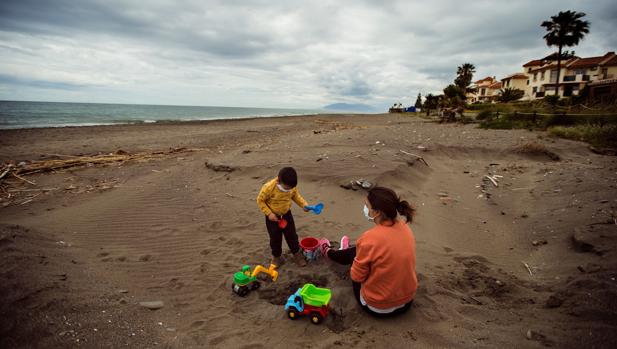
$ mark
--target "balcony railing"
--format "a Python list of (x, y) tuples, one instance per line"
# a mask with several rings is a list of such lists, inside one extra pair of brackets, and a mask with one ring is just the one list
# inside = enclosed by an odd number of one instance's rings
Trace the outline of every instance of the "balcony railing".
[(536, 97), (540, 98), (543, 97), (544, 97), (545, 93), (546, 92), (540, 91), (542, 92), (536, 92)]
[(590, 75), (583, 75), (582, 78), (583, 81), (589, 81), (590, 79)]
[(566, 82), (576, 81), (576, 75), (571, 75), (567, 76), (564, 76), (563, 81)]

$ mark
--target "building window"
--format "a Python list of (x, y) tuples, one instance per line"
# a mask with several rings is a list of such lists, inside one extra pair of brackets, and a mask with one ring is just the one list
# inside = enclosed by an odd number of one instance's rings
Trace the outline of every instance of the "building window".
[(526, 84), (529, 85), (530, 84), (530, 80), (528, 79)]
[(597, 69), (597, 67), (595, 66), (593, 67), (591, 67), (590, 70), (592, 71), (596, 71)]
[(486, 90), (487, 89), (483, 88), (479, 91), (481, 91), (481, 95), (484, 96), (486, 92)]
[(533, 87), (532, 92), (535, 94), (537, 91), (537, 87)]
[(533, 78), (534, 81), (537, 81), (537, 73), (534, 73)]
[(584, 69), (576, 69), (575, 71), (575, 75), (584, 75), (586, 74), (586, 70)]
[(545, 71), (543, 71), (542, 70), (540, 79), (543, 81), (545, 78)]

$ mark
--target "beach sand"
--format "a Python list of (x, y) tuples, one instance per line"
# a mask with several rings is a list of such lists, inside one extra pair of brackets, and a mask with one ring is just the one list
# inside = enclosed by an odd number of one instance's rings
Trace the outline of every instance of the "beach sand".
[[(617, 158), (592, 153), (585, 143), (549, 138), (545, 133), (522, 130), (480, 130), (474, 125), (438, 124), (416, 117), (397, 115), (321, 115), (311, 116), (204, 122), (0, 131), (0, 160), (17, 162), (116, 152), (154, 152), (183, 147), (188, 149), (154, 159), (92, 166), (27, 176), (35, 185), (12, 178), (2, 182), (12, 194), (2, 193), (0, 215), (0, 348), (82, 347), (87, 348), (297, 348), (408, 348), (497, 347), (617, 348), (617, 198)], [(418, 208), (412, 227), (417, 243), (418, 292), (411, 311), (394, 319), (375, 319), (363, 313), (354, 301), (347, 268), (319, 260), (301, 269), (290, 261), (279, 268), (278, 281), (263, 280), (261, 288), (242, 299), (231, 292), (231, 276), (245, 264), (268, 266), (270, 256), (264, 218), (254, 202), (261, 185), (288, 164), (298, 169), (300, 193), (311, 203), (324, 202), (325, 210), (320, 216), (293, 208), (298, 234), (337, 240), (346, 233), (353, 241), (372, 225), (362, 215), (364, 191), (340, 187), (360, 178), (392, 188)], [(286, 298), (307, 281), (332, 289), (331, 313), (321, 325), (312, 325), (308, 319), (288, 320), (283, 307)], [(163, 301), (164, 307), (151, 311), (138, 304), (147, 301)], [(422, 156), (428, 165), (406, 153)], [(495, 176), (497, 187), (485, 175)]]

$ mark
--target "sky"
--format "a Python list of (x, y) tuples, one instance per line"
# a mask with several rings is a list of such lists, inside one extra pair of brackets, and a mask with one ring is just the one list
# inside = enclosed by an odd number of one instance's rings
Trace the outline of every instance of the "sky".
[(493, 75), (499, 78), (520, 71), (524, 62), (544, 57), (553, 51), (543, 41), (544, 29), (539, 24), (562, 10), (586, 12), (591, 32), (574, 50), (578, 56), (598, 56), (617, 49), (617, 2), (613, 0), (525, 0), (337, 1), (139, 0), (1, 0), (0, 5), (0, 100), (15, 100), (146, 104), (306, 108), (319, 108), (330, 103), (357, 103), (383, 108), (396, 103), (413, 104), (418, 94), (437, 93), (454, 80), (457, 66), (468, 62), (476, 65), (475, 79)]

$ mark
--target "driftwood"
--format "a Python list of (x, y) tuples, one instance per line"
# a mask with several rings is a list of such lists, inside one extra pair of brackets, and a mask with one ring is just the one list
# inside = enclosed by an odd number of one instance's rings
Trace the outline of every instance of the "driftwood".
[(56, 170), (73, 168), (93, 165), (98, 164), (105, 164), (129, 161), (132, 160), (145, 160), (163, 157), (170, 154), (195, 151), (200, 149), (178, 148), (173, 148), (167, 151), (146, 152), (130, 154), (124, 151), (120, 150), (115, 153), (87, 156), (77, 156), (66, 159), (55, 159), (35, 161), (19, 166), (8, 164), (6, 170), (11, 172), (15, 175), (24, 175), (36, 173), (50, 172)]
[[(202, 149), (176, 148), (172, 148), (166, 151), (148, 152), (144, 152), (131, 154), (121, 150), (114, 153), (85, 156), (78, 156), (55, 154), (49, 154), (55, 157), (62, 157), (66, 159), (51, 159), (26, 162), (21, 162), (17, 165), (13, 162), (0, 165), (0, 190), (7, 196), (0, 198), (0, 206), (6, 206), (20, 199), (24, 199), (23, 195), (18, 195), (31, 191), (39, 191), (39, 193), (25, 198), (26, 200), (19, 203), (20, 205), (24, 205), (30, 202), (41, 193), (46, 191), (57, 190), (57, 188), (49, 189), (45, 188), (41, 189), (24, 189), (16, 188), (19, 182), (9, 180), (9, 176), (18, 180), (34, 186), (36, 183), (23, 177), (32, 174), (49, 172), (96, 165), (105, 165), (135, 160), (140, 161), (161, 158), (170, 154), (196, 151)], [(80, 192), (98, 189), (103, 190), (113, 187), (113, 183), (99, 183), (94, 186), (90, 186)]]
[(496, 180), (493, 176), (485, 175), (484, 177), (488, 179), (492, 182), (495, 187), (498, 187), (498, 184)]
[(420, 160), (421, 161), (428, 167), (430, 167), (429, 165), (423, 157), (418, 155), (407, 152), (403, 150), (400, 150), (400, 152), (406, 155), (408, 155), (416, 158), (416, 160)]
[(532, 270), (531, 269), (527, 263), (523, 262), (522, 262), (524, 266), (525, 266), (528, 271), (529, 272), (530, 276), (533, 276)]
[(14, 173), (11, 173), (12, 176), (22, 181), (27, 182), (27, 183), (32, 185), (36, 185), (37, 184), (24, 178), (13, 172)]

